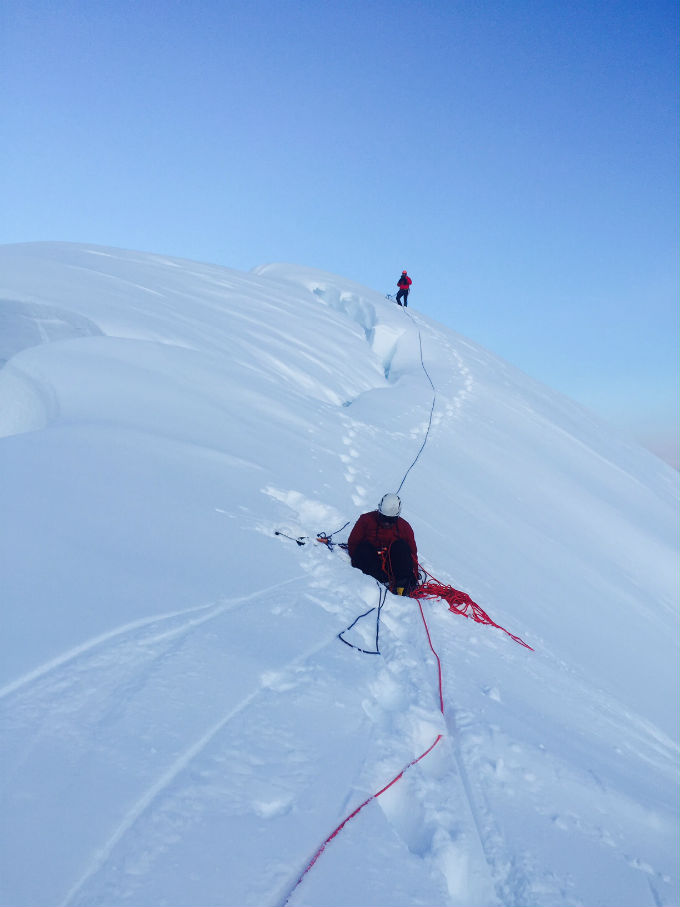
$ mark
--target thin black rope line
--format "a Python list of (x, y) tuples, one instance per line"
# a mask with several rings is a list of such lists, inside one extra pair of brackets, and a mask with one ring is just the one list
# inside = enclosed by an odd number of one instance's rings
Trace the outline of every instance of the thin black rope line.
[(348, 646), (364, 654), (376, 655), (380, 655), (379, 644), (379, 632), (381, 611), (386, 599), (387, 591), (378, 582), (379, 592), (379, 603), (377, 608), (375, 646), (375, 650), (367, 650), (353, 644), (344, 639), (343, 634), (352, 629), (359, 620), (376, 610), (376, 606), (372, 607), (362, 614), (361, 614), (346, 628), (337, 635), (339, 639)]
[(335, 530), (328, 535), (324, 532), (317, 533), (317, 539), (326, 543), (331, 550), (335, 545), (341, 543), (334, 543), (332, 540), (333, 536), (343, 530), (349, 525), (350, 521), (347, 521), (343, 526)]
[[(403, 486), (409, 473), (420, 457), (427, 443), (432, 425), (433, 416), (436, 403), (436, 390), (433, 382), (424, 362), (422, 346), (422, 339), (420, 329), (417, 327), (418, 333), (421, 366), (429, 382), (433, 392), (432, 404), (430, 411), (428, 425), (423, 442), (415, 458), (406, 471), (399, 486), (396, 491), (398, 495)], [(409, 313), (404, 312), (412, 321), (415, 324)]]

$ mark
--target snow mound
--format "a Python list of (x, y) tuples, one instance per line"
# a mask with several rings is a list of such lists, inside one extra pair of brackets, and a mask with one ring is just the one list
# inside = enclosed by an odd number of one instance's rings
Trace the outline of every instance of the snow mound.
[[(0, 688), (1, 753), (0, 903), (6, 905), (399, 905), (672, 906), (677, 900), (677, 475), (652, 455), (618, 437), (592, 415), (416, 309), (403, 310), (377, 293), (341, 277), (291, 265), (265, 265), (249, 273), (138, 252), (70, 244), (0, 246), (0, 482), (3, 583)], [(414, 527), (422, 563), (441, 580), (469, 593), (496, 621), (531, 644), (533, 652), (434, 603), (424, 605), (429, 632), (442, 664), (444, 712), (440, 710), (436, 665), (416, 602), (387, 594), (379, 625), (380, 656), (366, 656), (342, 644), (336, 636), (366, 611), (348, 635), (366, 648), (375, 643), (378, 586), (350, 566), (344, 552), (312, 541), (320, 530), (344, 539), (352, 522), (404, 480), (402, 513)], [(332, 830), (410, 764), (441, 733), (441, 743), (343, 827), (298, 886), (301, 875)], [(431, 420), (432, 392), (420, 354), (437, 391), (427, 445), (409, 473)]]

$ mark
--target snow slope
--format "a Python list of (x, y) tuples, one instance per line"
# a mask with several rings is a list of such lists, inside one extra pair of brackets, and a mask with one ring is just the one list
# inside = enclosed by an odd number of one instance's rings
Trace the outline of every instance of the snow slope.
[[(297, 266), (269, 265), (250, 273), (116, 249), (43, 243), (0, 247), (0, 463), (2, 578), (0, 903), (7, 905), (517, 905), (669, 905), (678, 904), (677, 715), (677, 475), (651, 454), (620, 439), (588, 413), (417, 310), (405, 310), (349, 280)], [(335, 531), (398, 487), (425, 438), (433, 397), (420, 354), (437, 392), (428, 443), (402, 486), (403, 514), (413, 525), (423, 565), (440, 579), (466, 591), (498, 622), (533, 645), (534, 652), (433, 602), (423, 607), (443, 672), (444, 714), (439, 708), (436, 666), (415, 601), (388, 595), (380, 622), (380, 656), (365, 656), (340, 643), (336, 634), (379, 600), (377, 584), (350, 567), (343, 551), (284, 539)], [(297, 887), (296, 882), (324, 840), (349, 814), (428, 748), (441, 732), (437, 747), (344, 826)], [(370, 646), (375, 634), (375, 612), (356, 624), (351, 638)]]

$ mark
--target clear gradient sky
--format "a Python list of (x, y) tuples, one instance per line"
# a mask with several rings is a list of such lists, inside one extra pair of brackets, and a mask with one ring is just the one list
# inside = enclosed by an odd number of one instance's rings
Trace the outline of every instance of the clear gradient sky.
[(672, 460), (678, 452), (678, 2), (672, 0), (223, 0), (4, 0), (0, 4), (0, 62), (2, 125), (0, 148), (0, 243), (46, 240), (89, 242), (192, 258), (242, 269), (276, 260), (316, 266), (390, 293), (404, 267), (414, 279), (411, 304), (490, 348), (530, 374), (571, 396)]

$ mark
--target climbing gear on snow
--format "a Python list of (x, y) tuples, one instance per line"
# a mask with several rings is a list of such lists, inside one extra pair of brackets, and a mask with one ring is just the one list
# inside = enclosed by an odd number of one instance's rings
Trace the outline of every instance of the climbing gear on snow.
[[(441, 599), (447, 603), (451, 612), (473, 620), (478, 623), (499, 629), (520, 645), (534, 652), (534, 649), (520, 637), (510, 632), (491, 618), (468, 594), (438, 580), (424, 568), (422, 564), (418, 564), (420, 574), (410, 583), (393, 582), (387, 584), (376, 581), (380, 588), (380, 598), (376, 620), (376, 651), (358, 650), (370, 654), (379, 654), (378, 644), (380, 613), (385, 601), (386, 590), (394, 594), (415, 599), (420, 603), (425, 600)], [(331, 542), (331, 536), (320, 531), (315, 540), (333, 550), (336, 546), (347, 551), (347, 543)], [(310, 539), (303, 536), (296, 538), (275, 529), (275, 534), (295, 542), (301, 547)], [(341, 633), (345, 633), (361, 619), (377, 609), (373, 607), (357, 617), (353, 623)], [(387, 552), (384, 548), (381, 553), (385, 573), (389, 576), (389, 565), (387, 561)], [(360, 648), (349, 643), (338, 634), (344, 643), (353, 648)]]
[(471, 619), (478, 623), (494, 627), (501, 630), (519, 644), (534, 652), (533, 647), (492, 620), (489, 616), (468, 594), (443, 583), (435, 578), (419, 565), (426, 578), (410, 592), (410, 596), (418, 601), (440, 599), (447, 602), (450, 611)]
[[(336, 547), (347, 550), (347, 543), (341, 542), (332, 542), (332, 536), (337, 532), (342, 531), (349, 523), (329, 535), (323, 532), (318, 533), (314, 540), (327, 546), (331, 551)], [(301, 536), (296, 538), (286, 533), (279, 530), (274, 530), (274, 534), (288, 539), (295, 542), (299, 546), (304, 546), (312, 539), (308, 536)]]
[(302, 536), (295, 538), (279, 530), (275, 530), (274, 533), (275, 535), (284, 537), (296, 542), (297, 546), (304, 546), (309, 537)]
[(347, 548), (346, 543), (341, 543), (333, 542), (332, 539), (334, 535), (344, 530), (348, 526), (350, 521), (347, 522), (337, 530), (335, 530), (329, 535), (324, 532), (318, 532), (316, 538), (317, 541), (327, 545), (327, 546), (332, 551), (336, 544), (345, 549)]
[(370, 650), (364, 649), (347, 641), (343, 635), (353, 628), (361, 619), (376, 610), (376, 605), (357, 617), (345, 630), (338, 634), (338, 638), (349, 647), (355, 649), (363, 654), (380, 655), (379, 640), (380, 614), (386, 598), (386, 590), (376, 581), (379, 591), (379, 602), (377, 606), (376, 626), (375, 635), (375, 650)]

